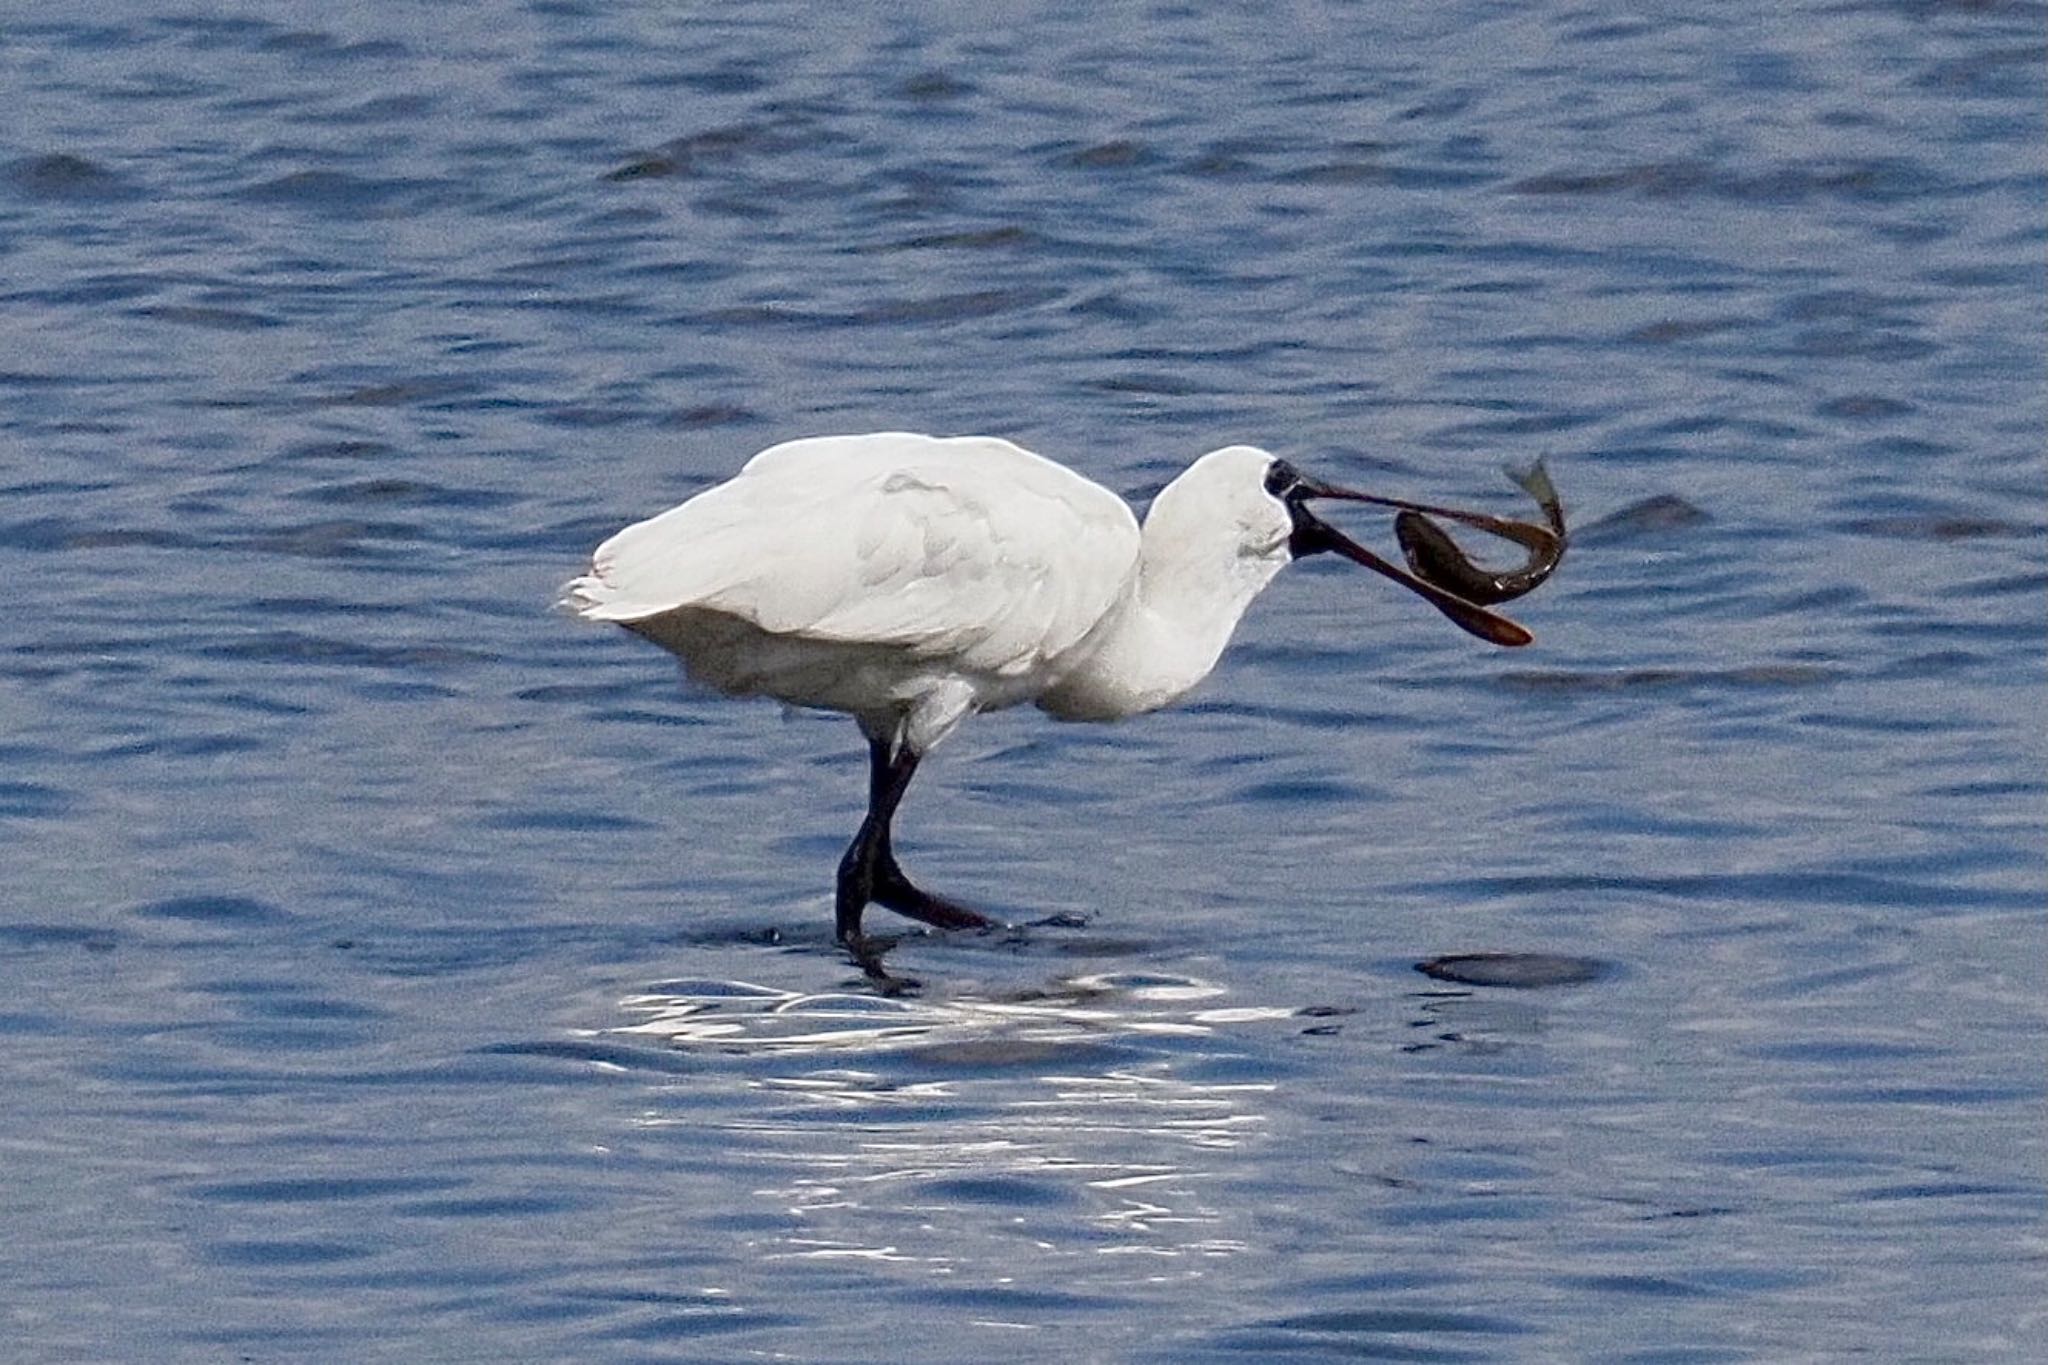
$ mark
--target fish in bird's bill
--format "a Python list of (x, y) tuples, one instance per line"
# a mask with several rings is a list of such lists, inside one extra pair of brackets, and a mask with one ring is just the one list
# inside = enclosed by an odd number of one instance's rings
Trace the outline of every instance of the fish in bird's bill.
[[(1409, 501), (1328, 485), (1286, 469), (1288, 480), (1282, 496), (1294, 511), (1297, 526), (1292, 548), (1297, 557), (1331, 551), (1384, 575), (1421, 596), (1466, 631), (1499, 646), (1519, 647), (1535, 638), (1525, 627), (1487, 608), (1527, 594), (1548, 578), (1562, 559), (1567, 543), (1563, 506), (1541, 460), (1525, 470), (1508, 469), (1511, 477), (1538, 502), (1550, 525), (1544, 526), (1466, 510)], [(1312, 497), (1352, 501), (1397, 509), (1396, 534), (1410, 568), (1404, 570), (1363, 547), (1306, 510), (1303, 501)], [(1430, 517), (1454, 521), (1519, 544), (1529, 552), (1524, 564), (1510, 570), (1492, 571), (1475, 564)]]
[(1563, 506), (1541, 458), (1524, 470), (1509, 466), (1507, 474), (1538, 503), (1548, 522), (1548, 529), (1527, 523), (1489, 519), (1483, 522), (1459, 518), (1524, 546), (1529, 552), (1523, 565), (1500, 571), (1485, 570), (1473, 562), (1442, 528), (1421, 511), (1402, 510), (1395, 519), (1395, 534), (1413, 574), (1478, 605), (1489, 606), (1524, 596), (1545, 581), (1561, 562), (1568, 540)]

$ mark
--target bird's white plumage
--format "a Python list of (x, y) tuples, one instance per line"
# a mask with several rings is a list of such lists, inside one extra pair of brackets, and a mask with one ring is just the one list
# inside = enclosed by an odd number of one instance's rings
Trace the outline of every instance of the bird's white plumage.
[(1141, 526), (1122, 499), (1061, 466), (1001, 440), (887, 433), (791, 441), (759, 453), (732, 479), (603, 542), (588, 572), (566, 584), (564, 604), (588, 619), (617, 623), (671, 650), (693, 678), (734, 696), (758, 695), (853, 714), (869, 739), (868, 810), (837, 868), (834, 932), (872, 979), (901, 990), (860, 925), (870, 903), (941, 930), (990, 928), (994, 920), (915, 885), (896, 860), (890, 826), (924, 754), (969, 714), (1030, 701), (1061, 720), (1108, 720), (1162, 707), (1184, 695), (1212, 670), (1248, 605), (1295, 554), (1329, 550), (1413, 588), (1466, 629), (1502, 644), (1527, 643), (1527, 632), (1446, 589), (1394, 567), (1307, 510), (1311, 497), (1371, 502), (1483, 525), (1546, 555), (1538, 580), (1563, 550), (1561, 512), (1545, 503), (1557, 534), (1481, 516), (1383, 498), (1322, 484), (1254, 446), (1228, 446), (1199, 457), (1155, 496)]
[(1122, 499), (1062, 466), (1000, 439), (882, 433), (796, 440), (761, 451), (733, 479), (615, 535), (597, 549), (590, 572), (566, 585), (564, 603), (586, 619), (620, 623), (673, 651), (694, 677), (725, 692), (851, 712), (871, 734), (926, 749), (968, 713), (1034, 700), (1056, 715), (1093, 720), (1153, 708), (1183, 693), (1210, 670), (1246, 604), (1286, 560), (1287, 512), (1259, 483), (1272, 457), (1246, 446), (1211, 453), (1162, 493), (1143, 529)]

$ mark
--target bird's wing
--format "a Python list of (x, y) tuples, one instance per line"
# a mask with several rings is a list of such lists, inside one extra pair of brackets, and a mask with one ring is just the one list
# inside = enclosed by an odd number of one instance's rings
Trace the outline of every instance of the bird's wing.
[(797, 441), (762, 452), (735, 478), (660, 516), (626, 529), (599, 548), (591, 574), (569, 586), (570, 604), (590, 618), (630, 622), (687, 606), (719, 611), (780, 635), (884, 645), (994, 673), (1027, 669), (1072, 647), (1124, 594), (1137, 562), (1138, 524), (1123, 500), (1066, 469), (1002, 440), (886, 435)]

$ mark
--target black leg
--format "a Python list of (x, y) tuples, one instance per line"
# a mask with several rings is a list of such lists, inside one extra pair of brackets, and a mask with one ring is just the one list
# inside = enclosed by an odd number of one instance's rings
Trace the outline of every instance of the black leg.
[(910, 918), (944, 929), (989, 928), (995, 922), (950, 900), (927, 893), (912, 884), (896, 862), (890, 843), (890, 823), (919, 762), (918, 755), (907, 748), (892, 756), (888, 742), (870, 738), (870, 789), (867, 815), (839, 865), (836, 899), (836, 934), (841, 943), (861, 943), (861, 917), (866, 904), (873, 901)]

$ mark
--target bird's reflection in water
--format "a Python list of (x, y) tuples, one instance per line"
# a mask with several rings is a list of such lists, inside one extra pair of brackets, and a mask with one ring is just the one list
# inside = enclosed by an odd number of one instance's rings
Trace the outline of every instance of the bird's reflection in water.
[(1237, 1152), (1263, 1134), (1272, 1080), (1228, 1076), (1210, 1040), (1218, 1026), (1294, 1018), (1294, 1010), (1226, 1006), (1222, 988), (1191, 978), (1122, 974), (1072, 978), (997, 998), (891, 999), (862, 994), (796, 994), (725, 982), (671, 982), (623, 1002), (640, 1019), (618, 1030), (642, 1040), (658, 1039), (734, 1071), (746, 1093), (709, 1105), (690, 1101), (701, 1077), (678, 1079), (675, 1103), (643, 1114), (647, 1128), (690, 1127), (696, 1142), (715, 1124), (727, 1158), (759, 1173), (754, 1193), (795, 1220), (768, 1256), (909, 1261), (940, 1268), (985, 1255), (990, 1241), (1026, 1240), (1032, 1255), (1221, 1256), (1243, 1249), (1235, 1230), (1243, 1212), (1206, 1196)]

